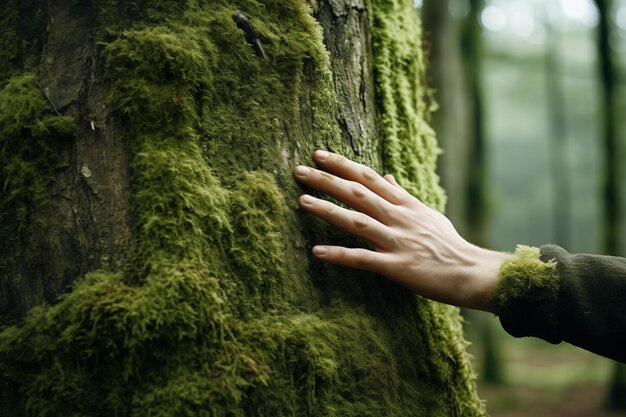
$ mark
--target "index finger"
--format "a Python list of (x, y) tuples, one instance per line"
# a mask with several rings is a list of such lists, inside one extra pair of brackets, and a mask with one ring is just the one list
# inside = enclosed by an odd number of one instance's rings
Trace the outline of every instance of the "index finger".
[(393, 186), (390, 182), (386, 180), (373, 169), (364, 165), (360, 164), (340, 155), (322, 150), (316, 150), (313, 156), (314, 161), (324, 169), (342, 178), (359, 183), (363, 185), (376, 194), (393, 204), (398, 205), (404, 204), (411, 195), (400, 187)]

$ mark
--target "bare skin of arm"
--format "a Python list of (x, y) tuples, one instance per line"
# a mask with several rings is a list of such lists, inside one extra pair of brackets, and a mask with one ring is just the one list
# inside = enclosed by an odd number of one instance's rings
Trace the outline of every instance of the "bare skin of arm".
[(313, 154), (313, 159), (323, 170), (302, 166), (295, 167), (294, 178), (304, 185), (325, 193), (344, 203), (355, 210), (350, 210), (306, 194), (299, 198), (298, 203), (301, 208), (314, 215), (353, 234), (369, 240), (376, 250), (323, 245), (313, 247), (313, 254), (318, 259), (335, 264), (378, 273), (419, 294), (436, 301), (463, 307), (496, 312), (490, 300), (496, 286), (500, 267), (507, 254), (483, 249), (468, 242), (459, 235), (450, 221), (442, 214), (430, 208), (412, 196), (398, 184), (391, 175), (381, 176), (372, 169), (336, 154), (318, 150)]

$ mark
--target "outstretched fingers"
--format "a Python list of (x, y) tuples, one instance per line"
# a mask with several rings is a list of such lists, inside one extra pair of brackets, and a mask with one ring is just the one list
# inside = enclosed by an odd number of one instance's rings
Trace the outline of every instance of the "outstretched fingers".
[(337, 246), (331, 246), (319, 245), (314, 247), (312, 251), (314, 255), (321, 260), (334, 264), (347, 267), (379, 273), (384, 275), (387, 274), (391, 263), (390, 255), (383, 253), (360, 248), (348, 248)]
[(301, 183), (331, 196), (353, 208), (366, 214), (373, 218), (378, 220), (385, 224), (394, 218), (397, 207), (373, 192), (363, 185), (357, 182), (346, 180), (316, 169), (304, 166), (297, 166), (294, 172), (295, 178)]
[(390, 203), (398, 205), (405, 202), (411, 196), (395, 182), (388, 181), (371, 168), (353, 161), (343, 156), (325, 151), (321, 150), (317, 150), (313, 156), (314, 161), (324, 169), (338, 176), (361, 184)]
[(298, 203), (300, 207), (312, 214), (327, 222), (337, 226), (353, 234), (366, 239), (374, 243), (378, 248), (387, 249), (393, 247), (393, 233), (391, 229), (363, 213), (346, 209), (328, 201), (316, 198), (305, 194), (299, 198)]

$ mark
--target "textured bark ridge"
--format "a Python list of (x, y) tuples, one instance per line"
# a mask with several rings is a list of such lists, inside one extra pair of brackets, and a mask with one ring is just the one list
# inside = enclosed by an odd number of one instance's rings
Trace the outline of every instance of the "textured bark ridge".
[[(92, 7), (85, 2), (75, 4), (60, 2), (9, 1), (9, 6), (0, 15), (2, 30), (1, 42), (11, 54), (0, 58), (0, 82), (6, 83), (0, 95), (0, 142), (1, 182), (4, 188), (0, 208), (0, 228), (2, 235), (0, 269), (0, 316), (12, 321), (22, 316), (31, 308), (44, 302), (53, 303), (61, 292), (67, 291), (74, 280), (97, 268), (116, 269), (121, 265), (129, 235), (129, 144), (107, 102), (108, 86), (102, 75), (102, 64), (97, 61)], [(65, 139), (55, 130), (62, 121)], [(57, 118), (57, 110), (65, 116)]]
[[(428, 123), (429, 103), (423, 80), (424, 67), (419, 20), (410, 0), (330, 0), (308, 5), (301, 0), (123, 1), (13, 2), (0, 16), (3, 51), (0, 68), (5, 69), (0, 97), (0, 177), (4, 187), (0, 203), (0, 305), (3, 324), (0, 339), (0, 415), (409, 416), (484, 416), (467, 357), (457, 310), (420, 299), (376, 276), (319, 264), (308, 257), (311, 242), (362, 243), (297, 211), (294, 200), (301, 191), (290, 177), (294, 164), (306, 162), (317, 147), (335, 150), (393, 173), (401, 183), (430, 205), (442, 209), (443, 195), (433, 171), (438, 147)], [(260, 36), (269, 59), (257, 58), (230, 16), (239, 9), (249, 16)], [(39, 16), (38, 33), (23, 32), (27, 16)]]

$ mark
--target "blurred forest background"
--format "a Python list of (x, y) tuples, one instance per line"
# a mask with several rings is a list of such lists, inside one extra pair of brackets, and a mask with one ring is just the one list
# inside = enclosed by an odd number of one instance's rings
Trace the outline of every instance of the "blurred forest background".
[[(440, 160), (440, 174), (448, 195), (447, 214), (463, 235), (478, 245), (511, 252), (518, 243), (539, 246), (553, 242), (570, 251), (626, 256), (624, 209), (626, 190), (625, 148), (626, 144), (626, 53), (626, 0), (413, 0), (423, 17), (431, 63), (430, 84), (439, 107), (433, 118), (444, 153)], [(626, 416), (626, 370), (623, 366), (568, 345), (553, 346), (535, 339), (514, 340), (502, 330), (496, 318), (467, 311), (467, 331), (480, 380), (479, 390), (492, 417), (533, 416)]]

